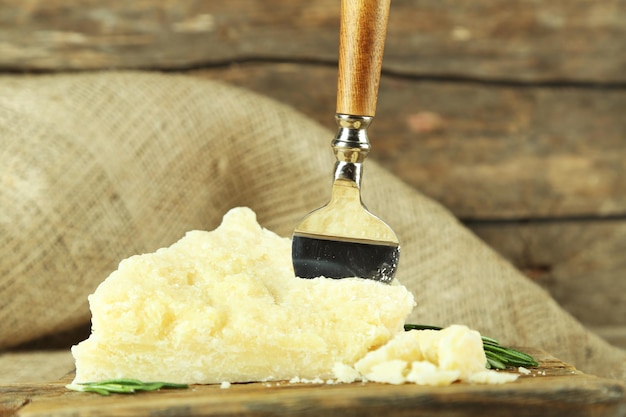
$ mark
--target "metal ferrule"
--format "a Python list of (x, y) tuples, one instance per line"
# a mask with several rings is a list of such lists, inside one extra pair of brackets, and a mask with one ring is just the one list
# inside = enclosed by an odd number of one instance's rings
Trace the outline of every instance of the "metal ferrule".
[(332, 146), (337, 160), (334, 178), (336, 180), (340, 179), (354, 182), (357, 187), (360, 186), (362, 174), (362, 163), (371, 149), (367, 133), (367, 129), (373, 120), (373, 117), (365, 116), (358, 116), (342, 114), (336, 114), (335, 117), (339, 129), (335, 138), (332, 142)]

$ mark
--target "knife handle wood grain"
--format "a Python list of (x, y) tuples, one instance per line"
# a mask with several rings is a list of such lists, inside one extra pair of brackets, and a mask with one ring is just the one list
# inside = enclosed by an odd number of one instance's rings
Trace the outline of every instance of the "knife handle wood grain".
[(337, 97), (337, 113), (364, 116), (374, 116), (375, 114), (389, 10), (391, 0), (341, 0), (341, 8), (338, 86)]

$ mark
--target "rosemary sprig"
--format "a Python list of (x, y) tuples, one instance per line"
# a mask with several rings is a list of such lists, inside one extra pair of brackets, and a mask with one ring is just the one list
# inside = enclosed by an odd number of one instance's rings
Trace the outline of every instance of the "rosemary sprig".
[[(486, 367), (489, 369), (505, 369), (508, 367), (535, 367), (539, 365), (532, 356), (517, 350), (510, 348), (501, 346), (497, 340), (482, 335), (483, 346), (487, 360)], [(441, 330), (442, 328), (437, 326), (410, 324), (404, 324), (405, 331), (414, 330)]]
[(188, 384), (183, 384), (164, 382), (145, 382), (134, 379), (115, 379), (99, 382), (93, 382), (74, 384), (70, 384), (66, 386), (68, 389), (83, 392), (92, 392), (107, 396), (112, 393), (129, 394), (141, 391), (152, 391), (162, 389), (183, 389), (188, 388)]

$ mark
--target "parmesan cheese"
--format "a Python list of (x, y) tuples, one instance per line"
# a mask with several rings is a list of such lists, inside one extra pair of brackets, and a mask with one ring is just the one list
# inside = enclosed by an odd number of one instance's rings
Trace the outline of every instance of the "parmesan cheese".
[(122, 378), (195, 384), (224, 384), (231, 382), (289, 380), (295, 377), (305, 380), (324, 380), (333, 377), (333, 368), (337, 362), (351, 367), (369, 352), (385, 344), (403, 329), (404, 320), (415, 305), (412, 294), (401, 284), (390, 285), (356, 278), (336, 280), (328, 278), (300, 279), (295, 277), (292, 269), (290, 241), (260, 227), (254, 213), (248, 208), (236, 208), (226, 214), (221, 225), (213, 232), (191, 231), (171, 246), (152, 253), (133, 256), (123, 261), (89, 298), (92, 315), (92, 335), (72, 349), (76, 364), (75, 383)]
[(369, 381), (392, 384), (449, 385), (457, 381), (473, 383), (502, 383), (514, 380), (519, 375), (488, 371), (480, 333), (464, 326), (454, 325), (440, 331), (424, 330), (403, 332), (404, 321), (414, 306), (414, 297), (405, 287), (396, 282), (391, 285), (352, 277), (338, 280), (328, 278), (302, 279), (295, 277), (292, 266), (290, 241), (262, 228), (249, 208), (236, 208), (226, 214), (221, 225), (213, 232), (191, 231), (170, 247), (123, 260), (89, 298), (92, 315), (92, 335), (71, 349), (76, 363), (76, 377), (72, 384), (123, 378), (193, 384), (218, 384), (225, 390), (234, 382), (271, 381), (318, 384), (365, 382)]
[(486, 358), (480, 333), (462, 325), (452, 325), (440, 331), (430, 330), (414, 330), (399, 334), (385, 345), (367, 354), (355, 364), (355, 369), (368, 380), (377, 382), (399, 384), (410, 382), (422, 385), (449, 385), (456, 381), (465, 381), (473, 383), (488, 383), (493, 384), (514, 381), (518, 375), (485, 370)]

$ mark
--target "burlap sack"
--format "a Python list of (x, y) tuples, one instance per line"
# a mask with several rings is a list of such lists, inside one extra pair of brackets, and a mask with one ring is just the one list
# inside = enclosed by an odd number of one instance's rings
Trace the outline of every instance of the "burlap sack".
[[(249, 206), (257, 212), (261, 224), (287, 237), (302, 215), (327, 202), (334, 159), (329, 144), (334, 134), (285, 106), (240, 89), (191, 77), (133, 72), (29, 76), (5, 76), (0, 79), (0, 239), (3, 250), (0, 260), (0, 348), (6, 348), (48, 334), (63, 331), (90, 320), (86, 297), (125, 257), (171, 244), (191, 229), (213, 229), (227, 210), (235, 206)], [(444, 208), (416, 192), (369, 160), (365, 164), (364, 202), (398, 232), (403, 246), (398, 278), (415, 293), (417, 305), (410, 322), (443, 325), (462, 322), (508, 344), (539, 347), (591, 374), (626, 378), (626, 353), (589, 333), (548, 296), (464, 228)]]

